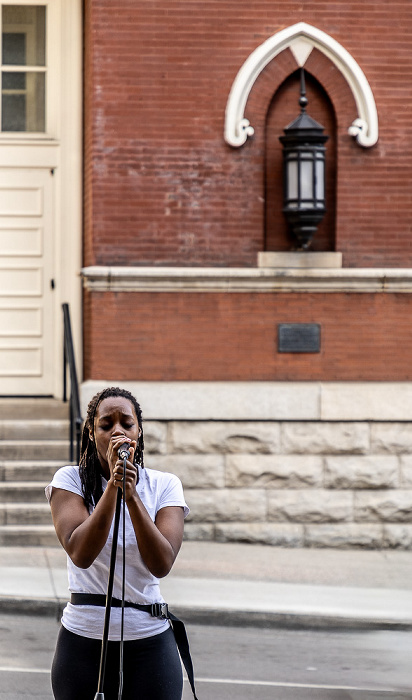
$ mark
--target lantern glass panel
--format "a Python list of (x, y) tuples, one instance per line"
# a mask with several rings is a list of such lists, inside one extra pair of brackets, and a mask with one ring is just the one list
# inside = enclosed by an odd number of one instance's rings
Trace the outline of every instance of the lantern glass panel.
[[(301, 184), (300, 198), (304, 200), (313, 200), (313, 162), (310, 160), (302, 160), (300, 164), (300, 186)], [(313, 206), (312, 201), (309, 205), (309, 202), (305, 202), (305, 207), (309, 206)]]
[(316, 200), (323, 200), (317, 203), (317, 206), (323, 206), (323, 202), (325, 194), (324, 191), (324, 163), (323, 159), (317, 159), (316, 164)]
[[(298, 165), (297, 160), (288, 160), (287, 165), (287, 182), (288, 194), (287, 198), (297, 200), (298, 196)], [(297, 157), (297, 153), (291, 153), (290, 158)], [(297, 206), (290, 203), (289, 203), (289, 206)]]

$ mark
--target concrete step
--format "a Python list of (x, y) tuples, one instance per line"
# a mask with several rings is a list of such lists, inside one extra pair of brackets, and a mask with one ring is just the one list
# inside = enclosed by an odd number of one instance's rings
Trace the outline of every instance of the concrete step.
[(56, 420), (48, 419), (34, 419), (18, 420), (0, 419), (0, 440), (12, 441), (13, 440), (17, 442), (31, 440), (68, 440), (70, 435), (70, 425), (68, 419), (60, 419)]
[(0, 503), (0, 525), (48, 525), (52, 524), (52, 518), (49, 504), (47, 503), (33, 503), (28, 505), (27, 503)]
[(0, 400), (0, 419), (10, 420), (14, 419), (21, 420), (42, 418), (55, 420), (60, 419), (69, 419), (69, 402), (64, 403), (58, 399), (48, 398), (1, 398)]
[(5, 481), (5, 482), (34, 481), (49, 483), (58, 469), (69, 464), (69, 460), (61, 461), (17, 461), (7, 460), (0, 463), (0, 482)]
[(0, 546), (34, 546), (53, 547), (60, 546), (53, 525), (0, 525)]
[(50, 508), (45, 497), (44, 489), (59, 468), (70, 463), (69, 458), (70, 445), (69, 404), (52, 398), (12, 398), (0, 397), (0, 546), (56, 546), (58, 543), (52, 523)]
[(64, 460), (69, 458), (70, 440), (22, 440), (17, 442), (13, 440), (4, 440), (0, 442), (0, 461), (9, 460), (25, 461), (29, 459), (38, 460)]
[(48, 482), (42, 482), (29, 481), (25, 482), (0, 482), (0, 503), (21, 503), (23, 499), (25, 503), (29, 504), (36, 503), (47, 503), (44, 490)]

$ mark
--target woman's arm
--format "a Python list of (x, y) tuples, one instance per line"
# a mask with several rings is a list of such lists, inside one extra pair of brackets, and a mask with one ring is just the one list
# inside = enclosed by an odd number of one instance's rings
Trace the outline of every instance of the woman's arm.
[(51, 510), (56, 533), (61, 544), (76, 566), (85, 569), (91, 565), (103, 548), (107, 540), (115, 510), (117, 489), (109, 483), (92, 514), (90, 516), (81, 496), (59, 488), (53, 488), (51, 499)]
[(142, 559), (151, 573), (158, 578), (166, 576), (171, 569), (181, 546), (183, 537), (184, 515), (183, 508), (174, 506), (164, 507), (157, 514), (154, 523), (137, 493), (126, 502), (134, 529), (137, 542)]

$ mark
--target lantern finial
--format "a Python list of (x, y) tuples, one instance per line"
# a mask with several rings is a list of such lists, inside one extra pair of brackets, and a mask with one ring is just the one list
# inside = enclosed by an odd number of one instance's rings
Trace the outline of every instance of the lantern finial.
[(306, 96), (306, 90), (304, 73), (304, 69), (302, 68), (301, 67), (300, 84), (300, 95), (299, 104), (301, 108), (301, 114), (304, 114), (306, 112), (306, 108), (308, 103), (308, 100)]

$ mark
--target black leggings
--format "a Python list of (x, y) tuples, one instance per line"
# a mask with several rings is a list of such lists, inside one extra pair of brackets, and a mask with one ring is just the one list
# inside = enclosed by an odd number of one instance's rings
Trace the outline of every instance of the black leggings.
[[(148, 638), (124, 642), (124, 667), (123, 700), (181, 700), (183, 685), (182, 668), (173, 632), (170, 627), (165, 632)], [(101, 641), (84, 637), (71, 633), (62, 626), (59, 632), (52, 668), (52, 686), (55, 700), (93, 700), (97, 691), (101, 649)], [(104, 688), (104, 700), (118, 700), (119, 672), (120, 642), (109, 641), (108, 646)]]

